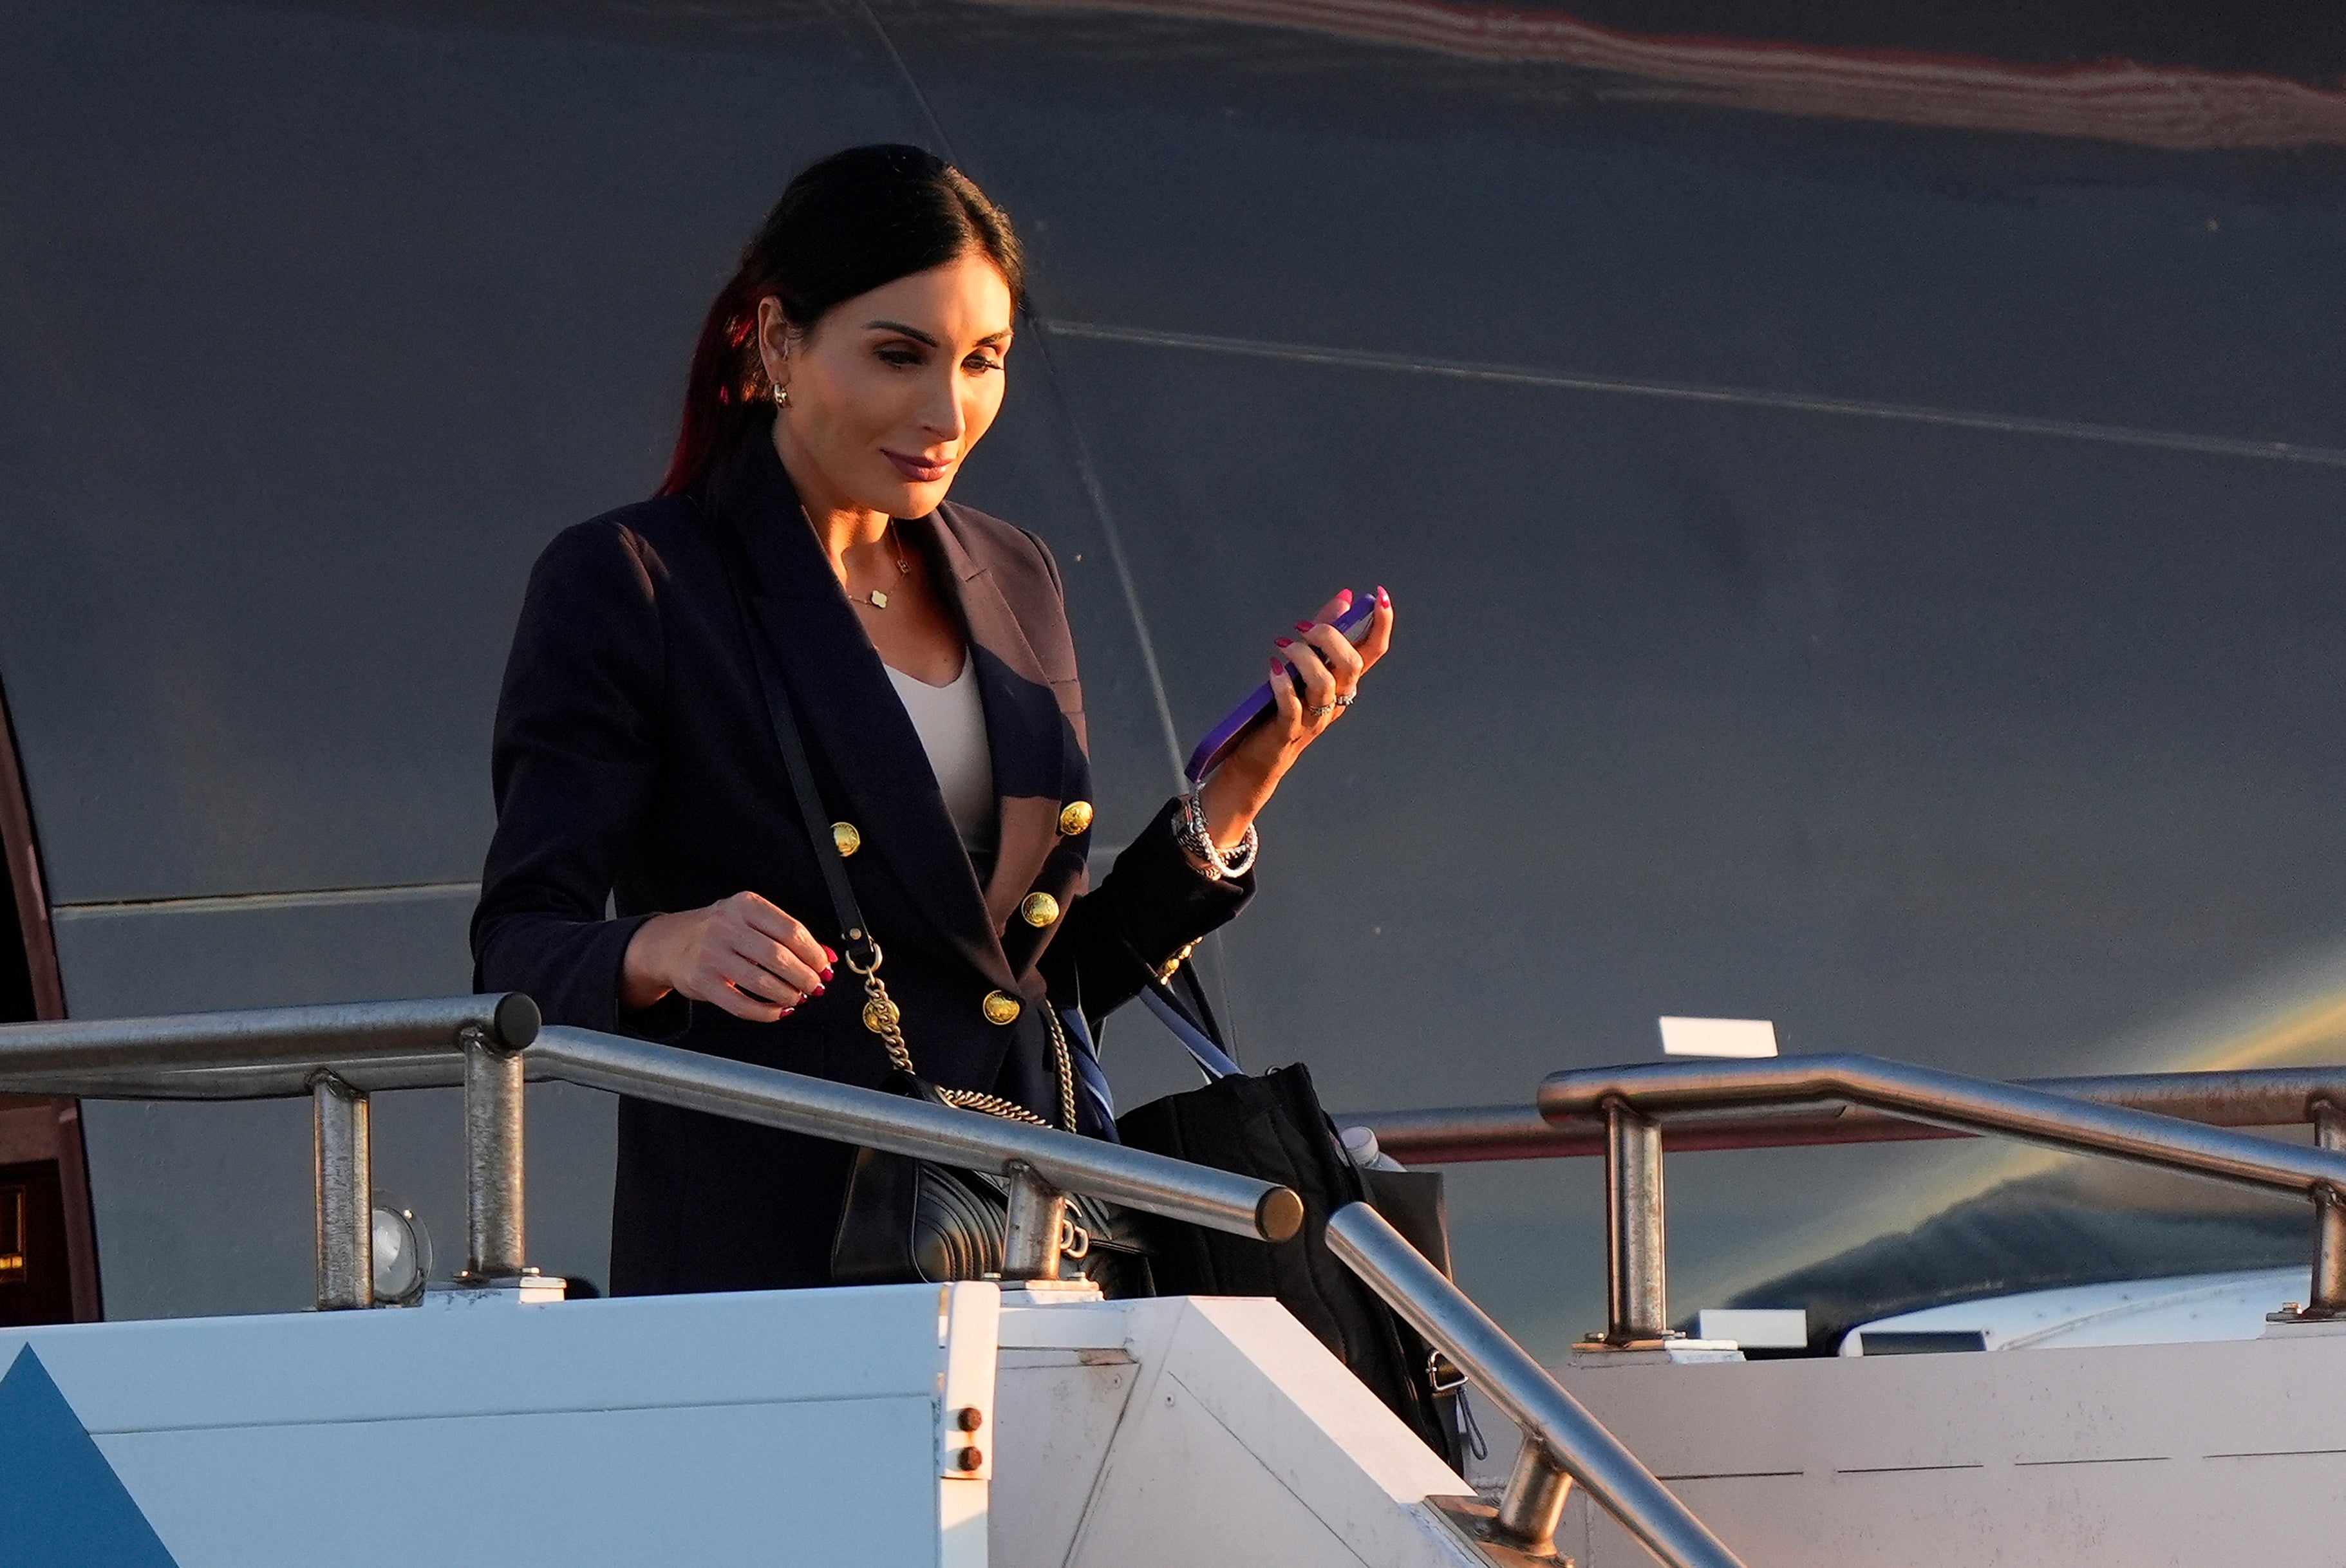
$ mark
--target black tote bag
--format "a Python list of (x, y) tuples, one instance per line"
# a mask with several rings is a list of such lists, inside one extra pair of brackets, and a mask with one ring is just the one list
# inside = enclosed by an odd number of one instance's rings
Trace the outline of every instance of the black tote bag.
[(1118, 1136), (1128, 1145), (1287, 1186), (1302, 1198), (1306, 1221), (1297, 1236), (1285, 1243), (1270, 1243), (1153, 1217), (1143, 1227), (1154, 1283), (1160, 1295), (1273, 1296), (1454, 1470), (1464, 1458), (1457, 1379), (1418, 1334), (1333, 1255), (1324, 1241), (1328, 1218), (1346, 1204), (1366, 1200), (1445, 1274), (1449, 1259), (1440, 1172), (1362, 1170), (1347, 1156), (1303, 1064), (1248, 1076), (1209, 1034), (1211, 1016), (1198, 993), (1194, 1013), (1160, 983), (1150, 987), (1146, 999), (1211, 1080), (1204, 1087), (1152, 1101), (1117, 1118)]

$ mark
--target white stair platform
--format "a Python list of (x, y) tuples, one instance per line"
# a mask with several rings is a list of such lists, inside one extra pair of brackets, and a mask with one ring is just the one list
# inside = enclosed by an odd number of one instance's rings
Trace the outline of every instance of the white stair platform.
[(1005, 1432), (994, 1482), (993, 1542), (998, 1564), (1112, 1568), (1160, 1564), (1279, 1564), (1282, 1568), (1474, 1564), (1486, 1561), (1423, 1501), (1469, 1490), (1278, 1303), (1260, 1299), (1193, 1298), (1004, 1309), (996, 1395)]
[[(0, 1512), (67, 1548), (48, 1561), (232, 1568), (396, 1564), (486, 1549), (502, 1560), (584, 1564), (862, 1562), (956, 1568), (1276, 1563), (1286, 1568), (1458, 1568), (1484, 1559), (1424, 1499), (1467, 1490), (1275, 1302), (1219, 1298), (1008, 1306), (990, 1283), (104, 1324), (0, 1332)], [(94, 1559), (68, 1543), (128, 1542)]]
[[(2346, 1534), (2346, 1332), (2304, 1328), (2254, 1340), (2036, 1349), (2024, 1355), (1963, 1353), (1567, 1369), (1560, 1380), (1751, 1568), (1975, 1568), (1994, 1563), (2066, 1568), (2151, 1568), (2338, 1562)], [(1647, 1553), (1576, 1493), (1557, 1540), (1583, 1568), (1649, 1568)]]

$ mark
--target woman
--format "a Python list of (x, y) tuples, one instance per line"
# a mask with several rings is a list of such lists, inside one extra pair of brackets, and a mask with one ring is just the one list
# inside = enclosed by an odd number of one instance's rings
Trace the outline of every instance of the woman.
[[(1256, 817), (1295, 758), (1341, 712), (1392, 631), (1384, 595), (1358, 651), (1321, 619), (1275, 645), (1279, 708), (1202, 786), (1146, 823), (1096, 888), (1086, 877), (1092, 818), (1080, 689), (1056, 565), (1035, 537), (944, 498), (998, 410), (1024, 277), (1019, 248), (1005, 216), (956, 169), (911, 147), (868, 147), (825, 158), (791, 181), (710, 311), (693, 360), (679, 443), (659, 495), (565, 531), (536, 564), (496, 713), (493, 768), (498, 818), (472, 933), (478, 987), (529, 993), (551, 1021), (664, 1040), (726, 1057), (877, 1087), (890, 1071), (885, 1045), (862, 1022), (862, 990), (842, 968), (819, 851), (796, 807), (764, 681), (779, 680), (805, 750), (920, 1074), (942, 1086), (998, 1096), (1056, 1125), (1068, 1120), (1049, 1008), (1091, 1025), (1248, 901)], [(621, 1102), (610, 1283), (617, 1295), (824, 1284), (852, 1148), (640, 1101)], [(1079, 1131), (1111, 1135), (1103, 1095), (1076, 1103)], [(1102, 1084), (1082, 1029), (1067, 1029), (1085, 1081)]]

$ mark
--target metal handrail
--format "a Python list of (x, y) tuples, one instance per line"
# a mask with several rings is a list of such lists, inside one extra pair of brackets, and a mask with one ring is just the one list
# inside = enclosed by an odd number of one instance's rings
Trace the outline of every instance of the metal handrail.
[(1297, 1234), (1304, 1216), (1300, 1197), (1285, 1186), (1067, 1132), (1030, 1125), (861, 1087), (587, 1030), (557, 1026), (545, 1029), (525, 1056), (551, 1077), (612, 1092), (970, 1169), (1014, 1176), (1022, 1169), (1054, 1188), (1084, 1192), (1163, 1216), (1257, 1239), (1283, 1242)]
[[(2154, 1112), (2208, 1125), (2239, 1127), (2275, 1126), (2309, 1122), (2323, 1101), (2346, 1105), (2346, 1068), (2319, 1066), (2018, 1079), (2024, 1086), (2096, 1103)], [(1338, 1115), (1339, 1125), (1368, 1126), (1384, 1153), (1410, 1165), (1596, 1156), (1606, 1151), (1606, 1127), (1602, 1115), (1545, 1116), (1532, 1105), (1374, 1111)], [(1966, 1138), (1983, 1134), (1931, 1125), (1862, 1105), (1795, 1103), (1709, 1107), (1659, 1115), (1668, 1153)]]
[[(1664, 1123), (1672, 1115), (1715, 1113), (1728, 1107), (1804, 1105), (1838, 1100), (1960, 1133), (1997, 1135), (2068, 1152), (2097, 1154), (2312, 1198), (2318, 1214), (2311, 1298), (2302, 1315), (2324, 1319), (2346, 1314), (2346, 1114), (2320, 1084), (2307, 1084), (2297, 1113), (2315, 1121), (2316, 1145), (2297, 1145), (2123, 1105), (2089, 1100), (2032, 1084), (2004, 1083), (1855, 1054), (1826, 1054), (1760, 1060), (1660, 1063), (1558, 1072), (1542, 1081), (1537, 1102), (1540, 1114), (1554, 1123), (1603, 1115), (1607, 1137), (1609, 1319), (1605, 1341), (1617, 1346), (1648, 1343), (1668, 1336), (1663, 1249), (1661, 1166)], [(2173, 1105), (2189, 1105), (2188, 1074), (2168, 1074), (2155, 1086)], [(2260, 1116), (2283, 1104), (2269, 1094)], [(2243, 1092), (2234, 1102), (2235, 1112), (2255, 1096)]]
[(468, 1285), (512, 1283), (525, 1278), (522, 1094), (524, 1079), (560, 1080), (1005, 1176), (1013, 1185), (1005, 1278), (1056, 1278), (1066, 1194), (1073, 1190), (1256, 1239), (1286, 1241), (1301, 1227), (1302, 1204), (1292, 1189), (1114, 1144), (680, 1049), (573, 1028), (543, 1029), (536, 1003), (520, 993), (0, 1026), (0, 1093), (54, 1094), (101, 1099), (244, 1099), (306, 1095), (312, 1100), (317, 1177), (319, 1306), (363, 1308), (372, 1301), (370, 1093), (381, 1089), (463, 1085), (466, 1139)]
[(469, 1255), (461, 1279), (481, 1284), (522, 1278), (521, 1053), (538, 1034), (541, 1014), (530, 997), (509, 993), (243, 1010), (116, 1020), (71, 1020), (0, 1026), (0, 1091), (123, 1099), (253, 1099), (307, 1095), (312, 1102), (317, 1222), (317, 1303), (321, 1309), (364, 1308), (373, 1304), (370, 1093), (376, 1089), (464, 1084), (465, 1091)]
[(1841, 1100), (1957, 1131), (1995, 1134), (2069, 1152), (2102, 1154), (2249, 1186), (2307, 1195), (2322, 1186), (2346, 1188), (2346, 1155), (2206, 1125), (2175, 1116), (2084, 1100), (2039, 1088), (1856, 1054), (1824, 1054), (1758, 1060), (1664, 1063), (1563, 1071), (1547, 1075), (1537, 1093), (1540, 1113), (1548, 1119), (1600, 1115), (1618, 1103), (1647, 1115), (1734, 1104), (1751, 1105)]
[(505, 993), (242, 1010), (112, 1020), (72, 1020), (0, 1025), (0, 1093), (66, 1095), (97, 1099), (238, 1099), (307, 1096), (315, 1073), (329, 1071), (356, 1090), (454, 1085), (462, 1083), (462, 1037), (470, 1030), (501, 1049), (516, 1052), (530, 1044), (541, 1027), (538, 1009), (526, 994)]
[(1491, 1524), (1503, 1543), (1536, 1549), (1548, 1546), (1570, 1484), (1577, 1483), (1669, 1568), (1741, 1568), (1739, 1559), (1608, 1431), (1369, 1205), (1354, 1202), (1331, 1216), (1326, 1230), (1330, 1249), (1494, 1401), (1524, 1432), (1525, 1455)]

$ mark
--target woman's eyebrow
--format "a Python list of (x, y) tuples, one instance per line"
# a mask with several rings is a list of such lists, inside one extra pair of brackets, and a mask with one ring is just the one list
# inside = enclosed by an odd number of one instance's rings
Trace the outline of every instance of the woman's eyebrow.
[[(868, 330), (888, 331), (910, 337), (932, 348), (940, 347), (938, 340), (926, 332), (904, 323), (883, 320), (875, 320), (867, 323)], [(1013, 330), (1006, 328), (976, 341), (978, 346), (998, 345), (1011, 338)]]

